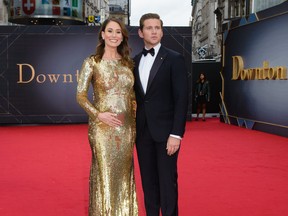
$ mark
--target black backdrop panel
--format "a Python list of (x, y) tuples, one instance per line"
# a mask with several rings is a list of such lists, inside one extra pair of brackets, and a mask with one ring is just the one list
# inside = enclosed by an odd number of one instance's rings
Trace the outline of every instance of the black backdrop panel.
[[(0, 124), (45, 123), (79, 123), (87, 121), (87, 116), (76, 102), (76, 95), (77, 77), (84, 59), (95, 52), (99, 28), (100, 27), (76, 26), (3, 26), (0, 29), (0, 49), (1, 47), (0, 59)], [(191, 27), (166, 27), (162, 44), (183, 54), (186, 61), (187, 71), (189, 78), (191, 84)], [(142, 49), (142, 41), (138, 36), (137, 27), (128, 27), (130, 34), (129, 42), (132, 49), (132, 57)], [(191, 116), (192, 106), (190, 100), (187, 116)], [(191, 92), (191, 85), (189, 87)]]
[[(207, 108), (206, 112), (208, 113), (219, 114), (220, 93), (221, 91), (221, 78), (220, 74), (221, 68), (221, 63), (219, 62), (210, 62), (206, 61), (208, 62), (193, 62), (192, 65), (192, 76), (193, 96), (194, 99), (195, 95), (195, 86), (200, 74), (203, 72), (206, 74), (206, 77), (210, 84), (210, 95), (211, 93), (210, 101), (211, 102), (207, 103)], [(192, 113), (196, 113), (196, 105), (195, 101), (192, 101)]]

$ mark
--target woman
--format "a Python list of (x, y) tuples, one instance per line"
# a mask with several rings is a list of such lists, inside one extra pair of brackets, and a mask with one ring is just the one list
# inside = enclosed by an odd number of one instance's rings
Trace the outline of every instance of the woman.
[[(133, 165), (133, 150), (135, 138), (135, 97), (133, 89), (134, 81), (132, 70), (133, 70), (133, 62), (129, 56), (130, 50), (128, 46), (128, 33), (124, 25), (119, 20), (111, 18), (105, 21), (101, 27), (99, 34), (99, 43), (96, 49), (96, 54), (85, 59), (81, 70), (77, 88), (77, 100), (81, 107), (86, 111), (89, 116), (89, 128), (88, 135), (92, 153), (92, 161), (90, 177), (90, 193), (89, 216), (138, 216)], [(93, 92), (93, 102), (90, 102), (87, 95), (90, 83), (92, 84)]]
[(199, 78), (196, 85), (195, 94), (195, 99), (197, 106), (197, 114), (196, 121), (198, 121), (199, 115), (202, 108), (202, 120), (204, 121), (207, 119), (205, 118), (206, 112), (206, 105), (210, 100), (210, 88), (209, 83), (206, 79), (206, 77), (204, 73), (200, 73)]

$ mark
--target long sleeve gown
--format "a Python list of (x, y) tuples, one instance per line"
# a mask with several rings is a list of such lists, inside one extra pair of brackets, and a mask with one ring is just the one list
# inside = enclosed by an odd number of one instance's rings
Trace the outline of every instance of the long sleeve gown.
[[(133, 113), (133, 101), (135, 97), (133, 88), (134, 80), (132, 71), (127, 67), (122, 65), (120, 60), (102, 60), (97, 63), (93, 57), (88, 57), (84, 62), (80, 72), (77, 89), (77, 100), (80, 105), (87, 113), (89, 117), (89, 123), (88, 136), (92, 154), (92, 161), (90, 173), (90, 186), (89, 194), (90, 198), (89, 207), (89, 216), (138, 216), (138, 209), (135, 186), (133, 160), (133, 151), (135, 140), (135, 117)], [(97, 119), (98, 112), (109, 112), (116, 113), (118, 118), (122, 121), (123, 125), (116, 127), (111, 127)], [(88, 91), (91, 84), (93, 91), (93, 99), (91, 103), (88, 98)]]

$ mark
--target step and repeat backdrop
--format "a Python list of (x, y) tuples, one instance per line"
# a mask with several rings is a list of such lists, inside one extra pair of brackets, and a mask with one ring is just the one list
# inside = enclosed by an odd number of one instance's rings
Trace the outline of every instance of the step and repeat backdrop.
[[(78, 123), (87, 122), (88, 119), (86, 114), (76, 102), (76, 89), (79, 73), (84, 59), (94, 53), (96, 49), (99, 27), (79, 26), (62, 26), (35, 25), (31, 26), (0, 26), (0, 124), (30, 124), (53, 123)], [(189, 81), (191, 84), (191, 43), (192, 39), (190, 27), (165, 27), (162, 44), (181, 53), (185, 57)], [(142, 50), (143, 44), (137, 33), (138, 27), (128, 27), (130, 36), (129, 41), (132, 51), (132, 57)], [(191, 96), (190, 98), (187, 116), (188, 120), (192, 111)], [(192, 95), (191, 85), (189, 87)]]
[(224, 33), (224, 54), (222, 75), (223, 81), (221, 113), (225, 122), (241, 126), (251, 129), (263, 131), (288, 137), (288, 102), (287, 98), (288, 90), (288, 81), (287, 77), (288, 57), (287, 53), (288, 47), (288, 1), (280, 5), (260, 12), (256, 14), (252, 14), (248, 17), (232, 21), (226, 25), (226, 29)]

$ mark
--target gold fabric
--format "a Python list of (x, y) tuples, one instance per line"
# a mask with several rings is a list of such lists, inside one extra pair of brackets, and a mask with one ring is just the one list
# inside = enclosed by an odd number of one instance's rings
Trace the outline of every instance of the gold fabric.
[[(86, 111), (89, 116), (89, 128), (88, 135), (92, 153), (92, 162), (90, 176), (90, 191), (89, 216), (138, 216), (138, 209), (135, 186), (133, 160), (133, 149), (135, 141), (135, 117), (133, 113), (133, 105), (135, 98), (133, 87), (134, 81), (132, 70), (122, 65), (119, 60), (102, 60), (96, 64), (94, 58), (90, 57), (85, 60), (80, 73), (77, 89), (77, 100), (81, 107)], [(118, 118), (122, 120), (123, 126), (111, 127), (97, 119), (98, 112), (109, 112), (116, 113)], [(93, 91), (93, 102), (89, 102), (88, 95), (89, 85), (92, 85)]]

